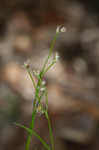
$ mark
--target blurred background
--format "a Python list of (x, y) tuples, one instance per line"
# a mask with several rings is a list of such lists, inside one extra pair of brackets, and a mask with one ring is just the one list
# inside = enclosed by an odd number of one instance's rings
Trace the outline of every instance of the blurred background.
[[(34, 93), (34, 89), (26, 71), (23, 66), (24, 62), (28, 60), (32, 70), (39, 70), (41, 67), (48, 53), (51, 42), (55, 34), (56, 28), (59, 25), (64, 25), (68, 32), (62, 33), (58, 36), (54, 51), (59, 51), (60, 59), (57, 63), (45, 76), (49, 93), (48, 92), (49, 102), (49, 113), (52, 123), (55, 142), (55, 150), (99, 150), (99, 1), (97, 0), (56, 0), (4, 0), (0, 2), (0, 150), (24, 150), (27, 134), (24, 130), (18, 127), (13, 123), (17, 122), (28, 126), (31, 120), (32, 104)], [(47, 122), (44, 116), (38, 114), (35, 123), (35, 129), (49, 144), (49, 136)], [(40, 142), (33, 136), (30, 150), (44, 150), (44, 148)]]

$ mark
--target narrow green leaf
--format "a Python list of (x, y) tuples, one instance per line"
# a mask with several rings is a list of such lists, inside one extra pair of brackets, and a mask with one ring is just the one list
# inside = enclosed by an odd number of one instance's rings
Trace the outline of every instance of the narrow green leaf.
[(38, 135), (33, 129), (32, 131), (33, 135), (38, 138), (43, 145), (47, 150), (51, 150), (50, 146), (47, 144), (46, 143), (40, 136), (41, 135)]
[(32, 130), (29, 128), (28, 128), (25, 126), (19, 123), (14, 123), (15, 125), (22, 128), (26, 130), (27, 132), (32, 134)]

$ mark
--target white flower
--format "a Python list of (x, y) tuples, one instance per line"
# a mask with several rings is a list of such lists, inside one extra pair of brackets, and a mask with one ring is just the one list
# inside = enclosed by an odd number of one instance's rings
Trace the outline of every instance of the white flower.
[(66, 32), (66, 28), (62, 25), (61, 25), (57, 27), (56, 32), (56, 33), (65, 32)]
[(61, 32), (66, 32), (66, 28), (64, 26), (61, 28)]
[(45, 91), (45, 88), (40, 88), (41, 93), (42, 92)]
[(46, 83), (46, 81), (44, 79), (42, 82), (43, 87)]
[(56, 33), (59, 33), (60, 31), (60, 27), (59, 25), (56, 29)]

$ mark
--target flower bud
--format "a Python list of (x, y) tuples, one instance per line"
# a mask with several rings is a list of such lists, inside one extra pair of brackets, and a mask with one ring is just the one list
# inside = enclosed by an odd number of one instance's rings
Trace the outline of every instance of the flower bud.
[(65, 32), (66, 32), (66, 28), (62, 25), (61, 25), (57, 27), (56, 32), (56, 33)]

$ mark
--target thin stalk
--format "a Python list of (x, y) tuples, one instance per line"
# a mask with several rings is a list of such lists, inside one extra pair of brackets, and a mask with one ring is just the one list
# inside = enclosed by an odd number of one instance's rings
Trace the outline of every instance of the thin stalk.
[(43, 96), (44, 96), (45, 92), (45, 90), (40, 96), (37, 104), (39, 105)]
[(45, 93), (46, 106), (46, 111), (48, 111), (48, 94), (47, 87)]
[(44, 70), (44, 75), (56, 62), (55, 61), (53, 62)]
[(29, 69), (25, 67), (29, 75), (35, 89), (36, 89), (36, 85), (32, 75)]
[[(25, 147), (25, 150), (29, 150), (31, 141), (32, 134), (30, 133), (29, 132), (27, 139)], [(35, 119), (36, 115), (36, 111), (34, 110), (32, 113), (32, 121), (30, 125), (30, 128), (28, 129), (33, 130), (34, 126)]]
[[(37, 88), (40, 87), (41, 83), (41, 77), (38, 81), (37, 86), (34, 84), (34, 81), (31, 74), (29, 70), (27, 69), (29, 75), (32, 81), (34, 86), (35, 86), (35, 91), (36, 89), (35, 94), (35, 96), (33, 104), (32, 118), (32, 120), (30, 125), (30, 129), (33, 130), (34, 126), (35, 119), (36, 115), (36, 102), (39, 97), (39, 94), (40, 88)], [(29, 150), (31, 141), (32, 134), (30, 132), (29, 135), (28, 135), (25, 147), (25, 150)]]
[(54, 150), (54, 142), (53, 133), (50, 120), (49, 117), (47, 110), (45, 113), (46, 118), (48, 121), (48, 125), (49, 131), (50, 139), (52, 150)]
[(38, 135), (35, 131), (30, 129), (30, 128), (25, 127), (25, 126), (18, 123), (16, 123), (14, 124), (24, 129), (29, 133), (32, 135), (33, 133), (35, 137), (39, 139), (39, 140), (47, 150), (51, 150), (49, 145), (47, 144), (46, 143), (43, 139), (43, 138), (40, 137), (40, 135)]
[(18, 123), (16, 123), (14, 124), (24, 129), (29, 133), (32, 135), (33, 134), (35, 134), (33, 135), (39, 139), (39, 140), (47, 150), (51, 150), (49, 145), (47, 144), (46, 143), (43, 139), (43, 138), (40, 137), (40, 135), (38, 135), (35, 131), (30, 129), (31, 128), (28, 128), (25, 126)]
[(50, 57), (51, 57), (52, 53), (56, 40), (58, 33), (57, 31), (53, 39), (49, 52), (48, 57), (46, 59), (42, 69), (42, 73), (44, 74), (44, 70), (47, 64)]
[(32, 133), (31, 129), (26, 127), (26, 126), (23, 125), (19, 123), (15, 123), (15, 125), (26, 130), (28, 133)]
[(34, 136), (38, 138), (43, 145), (47, 150), (51, 150), (50, 146), (47, 144), (46, 143), (33, 129), (32, 132), (34, 135)]

